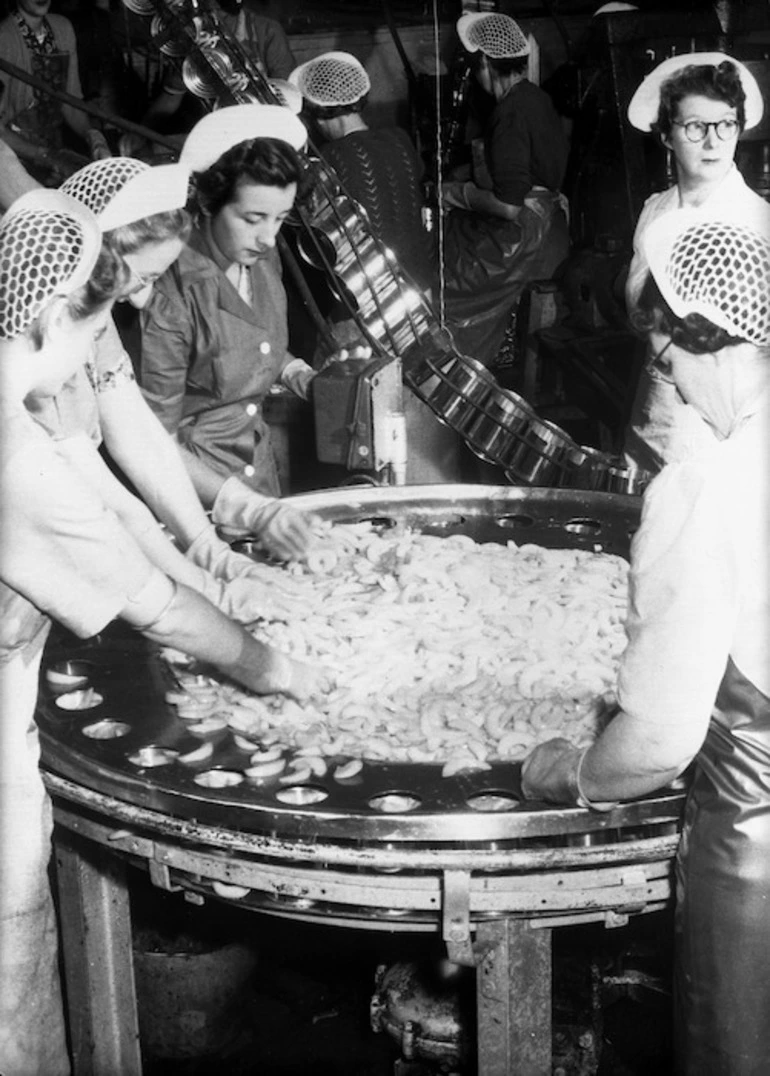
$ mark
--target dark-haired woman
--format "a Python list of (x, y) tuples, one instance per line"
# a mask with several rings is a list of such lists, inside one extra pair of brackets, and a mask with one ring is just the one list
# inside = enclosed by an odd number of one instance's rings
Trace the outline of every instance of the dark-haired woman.
[(280, 384), (306, 399), (315, 370), (288, 351), (287, 304), (275, 240), (300, 191), (303, 170), (297, 151), (307, 138), (304, 126), (290, 109), (272, 105), (245, 105), (218, 110), (200, 121), (187, 138), (181, 160), (193, 170), (198, 214), (193, 234), (177, 262), (161, 277), (142, 316), (140, 380), (145, 396), (166, 429), (177, 437), (194, 484), (205, 505), (213, 504), (232, 475), (255, 491), (272, 496), (280, 495), (279, 477), (262, 404), (273, 385)]
[[(633, 96), (628, 111), (629, 120), (638, 130), (654, 133), (672, 153), (676, 164), (676, 184), (666, 191), (654, 194), (646, 201), (635, 231), (633, 256), (626, 287), (626, 302), (632, 321), (648, 269), (643, 250), (643, 238), (649, 226), (662, 215), (681, 208), (697, 208), (712, 217), (739, 208), (743, 217), (756, 216), (758, 227), (770, 210), (765, 202), (749, 188), (733, 161), (741, 132), (758, 124), (763, 114), (763, 100), (755, 79), (746, 66), (722, 53), (703, 53), (678, 55), (665, 60), (646, 77)], [(701, 430), (681, 408), (673, 385), (648, 364), (640, 378), (624, 448), (629, 463), (654, 473), (666, 462), (680, 457)]]
[(473, 179), (464, 182), (454, 181), (442, 184), (442, 208), (450, 211), (445, 221), (444, 256), (446, 315), (459, 349), (488, 366), (493, 366), (518, 299), (527, 281), (551, 275), (567, 256), (569, 245), (566, 199), (560, 193), (567, 163), (568, 141), (549, 95), (527, 79), (530, 42), (514, 19), (497, 12), (466, 13), (457, 22), (458, 35), (473, 64), (478, 85), (495, 100), (484, 131), (483, 160), (474, 163)]
[(702, 433), (680, 460), (666, 464), (645, 491), (641, 524), (632, 542), (626, 649), (621, 659), (617, 689), (619, 709), (598, 739), (585, 752), (559, 739), (539, 746), (524, 763), (523, 782), (527, 797), (611, 812), (614, 801), (632, 799), (665, 786), (694, 760), (677, 863), (675, 1006), (678, 1071), (683, 1076), (764, 1076), (770, 1056), (770, 562), (770, 487), (767, 480), (770, 439), (770, 231), (682, 209), (651, 224), (641, 242), (655, 285), (643, 287), (639, 303), (648, 327), (655, 364), (670, 381)]

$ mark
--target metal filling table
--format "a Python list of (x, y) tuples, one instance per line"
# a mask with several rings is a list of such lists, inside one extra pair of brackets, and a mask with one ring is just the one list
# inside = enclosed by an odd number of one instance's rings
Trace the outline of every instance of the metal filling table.
[[(81, 643), (55, 635), (45, 655), (39, 712), (46, 782), (54, 802), (65, 972), (77, 1076), (141, 1073), (126, 872), (129, 863), (146, 869), (155, 885), (197, 901), (210, 898), (269, 915), (367, 930), (440, 932), (451, 961), (476, 968), (478, 1076), (547, 1076), (551, 1070), (551, 941), (554, 928), (596, 920), (612, 926), (668, 905), (683, 802), (681, 790), (666, 790), (600, 814), (521, 801), (519, 764), (494, 762), (489, 770), (442, 777), (440, 765), (369, 763), (355, 778), (340, 783), (327, 776), (296, 783), (232, 781), (249, 763), (229, 729), (216, 732), (208, 759), (180, 765), (196, 742), (164, 699), (171, 677), (157, 650), (129, 630), (113, 625), (99, 637)], [(400, 522), (434, 534), (466, 533), (481, 541), (515, 541), (625, 553), (638, 520), (639, 499), (614, 494), (472, 486), (337, 489), (292, 500), (334, 521), (375, 520), (384, 527)], [(70, 670), (72, 681), (50, 683), (51, 670)], [(199, 780), (213, 773), (222, 780)]]

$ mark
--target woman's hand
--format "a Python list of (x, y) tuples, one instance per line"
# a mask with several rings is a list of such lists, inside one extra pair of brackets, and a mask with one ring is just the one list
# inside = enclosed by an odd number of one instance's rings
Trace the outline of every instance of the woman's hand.
[(523, 762), (521, 780), (522, 792), (526, 800), (543, 800), (550, 803), (570, 805), (575, 805), (577, 801), (576, 773), (582, 750), (564, 738), (555, 738), (537, 746)]
[(470, 210), (470, 205), (468, 199), (468, 189), (474, 185), (470, 182), (450, 181), (442, 184), (440, 191), (440, 205), (443, 212), (448, 212), (452, 209), (457, 208), (465, 210)]
[(302, 559), (312, 544), (316, 519), (311, 513), (304, 512), (286, 504), (279, 499), (267, 497), (252, 490), (235, 477), (230, 477), (221, 487), (213, 506), (212, 517), (215, 523), (233, 534), (255, 536), (268, 553), (280, 560)]
[(327, 694), (335, 687), (335, 679), (332, 673), (327, 670), (311, 664), (293, 659), (287, 659), (291, 668), (291, 676), (287, 687), (282, 692), (302, 704), (312, 698)]

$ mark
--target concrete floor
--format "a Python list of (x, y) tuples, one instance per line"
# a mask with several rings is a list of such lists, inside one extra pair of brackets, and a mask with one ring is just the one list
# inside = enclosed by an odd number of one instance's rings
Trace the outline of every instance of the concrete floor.
[[(400, 1052), (394, 1040), (370, 1028), (369, 1009), (377, 965), (409, 961), (439, 961), (444, 951), (432, 935), (388, 934), (274, 919), (215, 904), (197, 908), (183, 901), (180, 894), (157, 893), (143, 881), (134, 888), (135, 947), (142, 949), (186, 949), (192, 954), (237, 940), (254, 958), (254, 964), (232, 999), (208, 1017), (198, 1011), (191, 1019), (210, 1022), (187, 1035), (191, 1013), (178, 1008), (203, 1004), (170, 998), (167, 1004), (154, 999), (152, 1012), (139, 1012), (145, 1031), (145, 1074), (151, 1076), (392, 1076)], [(559, 1061), (558, 1076), (670, 1076), (671, 1068), (669, 997), (657, 990), (617, 984), (602, 991), (601, 1027), (591, 1012), (590, 968), (593, 961), (606, 980), (644, 977), (664, 987), (669, 973), (670, 914), (659, 913), (631, 920), (628, 927), (609, 931), (600, 926), (564, 928), (554, 931), (554, 1052)], [(600, 1041), (598, 1069), (585, 1068), (572, 1047), (580, 1031), (593, 1027)], [(474, 1076), (475, 1064), (463, 1068), (461, 1076)], [(468, 1020), (473, 1022), (472, 979)], [(439, 1070), (425, 1067), (425, 1076)]]

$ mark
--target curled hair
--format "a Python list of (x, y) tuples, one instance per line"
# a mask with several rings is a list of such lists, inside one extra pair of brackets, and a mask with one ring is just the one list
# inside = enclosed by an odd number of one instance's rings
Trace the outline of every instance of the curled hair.
[(696, 95), (723, 102), (736, 110), (740, 131), (745, 128), (745, 101), (746, 97), (737, 67), (730, 61), (724, 61), (717, 65), (694, 63), (683, 68), (662, 83), (660, 90), (660, 101), (657, 119), (650, 128), (666, 139), (670, 135), (679, 104), (684, 97)]
[(102, 245), (111, 249), (121, 256), (134, 253), (145, 246), (158, 244), (174, 239), (181, 239), (184, 243), (189, 236), (193, 221), (187, 210), (182, 208), (155, 214), (132, 223), (113, 229), (105, 234)]
[(734, 336), (699, 313), (693, 312), (681, 317), (675, 315), (661, 293), (653, 276), (649, 273), (639, 297), (637, 308), (631, 318), (634, 328), (642, 334), (656, 331), (670, 337), (673, 343), (683, 350), (693, 354), (713, 353), (741, 342), (742, 338)]
[(297, 203), (309, 194), (309, 180), (306, 176), (301, 159), (293, 147), (283, 140), (271, 138), (256, 138), (238, 144), (223, 154), (213, 166), (195, 177), (196, 200), (199, 210), (213, 216), (235, 199), (236, 188), (244, 181), (262, 186), (285, 188), (297, 183)]
[[(119, 254), (103, 245), (88, 281), (81, 287), (66, 297), (67, 310), (73, 321), (84, 321), (96, 315), (118, 297), (127, 286), (130, 279), (130, 271)], [(38, 317), (26, 331), (34, 349), (39, 350), (43, 345), (48, 307)]]

